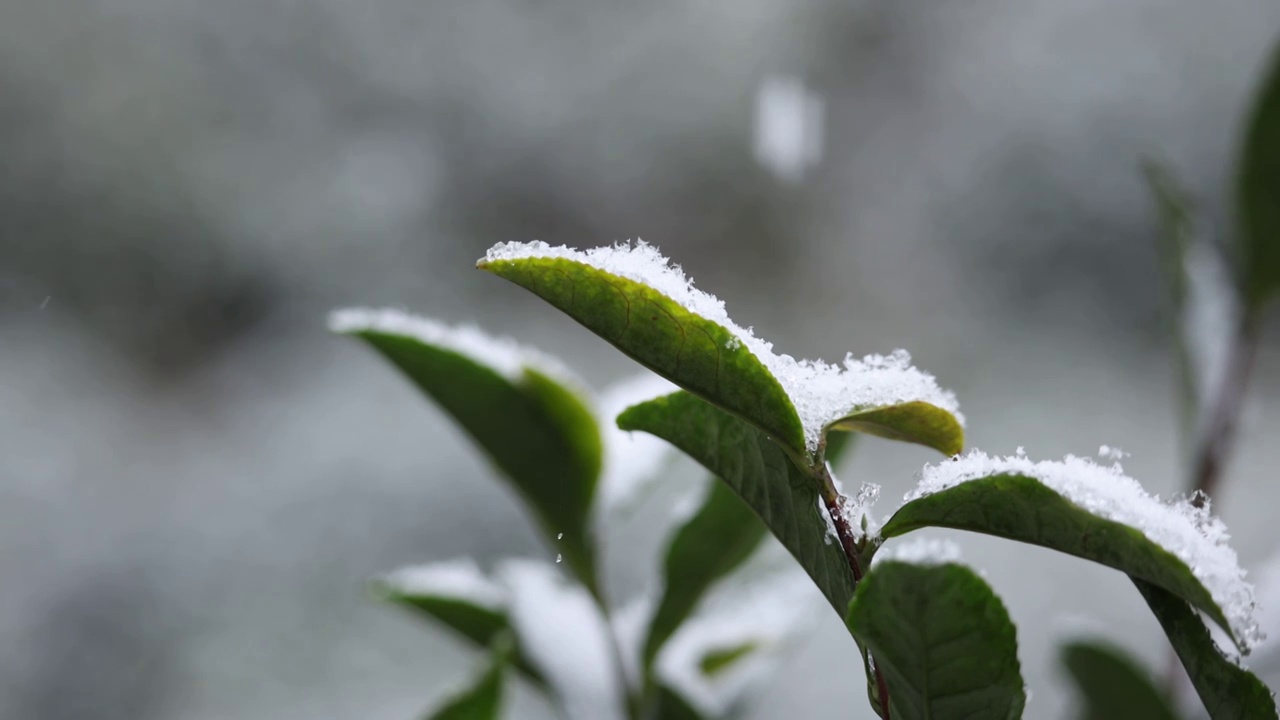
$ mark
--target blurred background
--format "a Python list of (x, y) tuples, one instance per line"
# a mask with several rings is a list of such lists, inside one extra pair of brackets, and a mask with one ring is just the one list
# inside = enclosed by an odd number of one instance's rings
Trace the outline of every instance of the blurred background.
[[(365, 580), (401, 564), (467, 555), (547, 557), (523, 515), (462, 435), (371, 352), (325, 332), (325, 313), (337, 304), (398, 305), (449, 321), (469, 321), (556, 352), (598, 387), (635, 371), (627, 359), (523, 291), (472, 268), (492, 243), (535, 239), (582, 248), (640, 237), (658, 246), (785, 353), (831, 359), (904, 347), (960, 397), (973, 447), (1046, 459), (1121, 446), (1128, 472), (1165, 496), (1184, 487), (1156, 213), (1137, 167), (1144, 154), (1167, 160), (1201, 204), (1208, 232), (1221, 234), (1240, 113), (1280, 25), (1280, 6), (1270, 0), (1063, 2), (1047, 0), (718, 0), (633, 3), (574, 0), (224, 0), (9, 0), (0, 4), (0, 717), (21, 719), (410, 718), (469, 672), (476, 658), (454, 638), (368, 598)], [(1061, 718), (1069, 698), (1054, 652), (1063, 627), (1083, 617), (1162, 671), (1168, 650), (1159, 628), (1122, 575), (1034, 548), (956, 535), (1019, 622), (1023, 672), (1035, 693), (1027, 717)], [(1215, 499), (1246, 567), (1259, 568), (1280, 545), (1272, 510), (1280, 499), (1280, 329), (1272, 312), (1227, 486)], [(834, 615), (826, 618), (758, 702), (756, 717), (869, 717), (857, 654)], [(859, 446), (842, 479), (883, 483), (882, 513), (891, 510), (931, 454), (871, 439)], [(608, 552), (619, 593), (645, 586), (662, 538), (633, 527)], [(521, 695), (514, 717), (547, 718), (545, 708)]]

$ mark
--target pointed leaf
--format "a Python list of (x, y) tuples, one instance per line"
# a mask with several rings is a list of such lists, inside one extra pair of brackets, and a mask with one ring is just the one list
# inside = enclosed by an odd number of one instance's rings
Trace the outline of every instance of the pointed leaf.
[(401, 568), (375, 581), (372, 588), (378, 597), (407, 609), (411, 612), (442, 624), (484, 649), (490, 649), (505, 636), (511, 636), (503, 641), (511, 643), (512, 662), (536, 685), (545, 688), (545, 682), (541, 674), (526, 657), (515, 637), (509, 611), (510, 592), (508, 588), (486, 576), (472, 559), (464, 558)]
[(1064, 645), (1061, 651), (1061, 661), (1075, 682), (1081, 701), (1080, 720), (1131, 720), (1138, 717), (1147, 720), (1177, 720), (1178, 716), (1168, 698), (1158, 689), (1147, 671), (1126, 654), (1108, 643), (1078, 640)]
[(977, 574), (959, 564), (917, 565), (888, 560), (874, 567), (860, 582), (845, 621), (856, 638), (867, 647), (886, 680), (894, 720), (925, 718), (982, 718), (986, 720), (1020, 719), (1026, 698), (1017, 655), (1016, 630), (999, 598)]
[(668, 547), (664, 569), (664, 591), (650, 626), (643, 652), (643, 665), (648, 671), (662, 646), (690, 614), (711, 587), (747, 560), (760, 545), (768, 532), (751, 508), (725, 483), (713, 480), (703, 505), (695, 515), (676, 532)]
[(1045, 547), (1108, 566), (1161, 586), (1190, 601), (1228, 631), (1232, 629), (1223, 611), (1186, 563), (1133, 527), (1101, 517), (1077, 505), (1033, 477), (1010, 473), (1002, 473), (963, 482), (953, 487), (906, 502), (885, 524), (881, 531), (884, 538), (893, 538), (927, 526), (972, 531)]
[(1246, 124), (1244, 142), (1239, 163), (1237, 195), (1239, 258), (1243, 285), (1242, 292), (1249, 307), (1256, 308), (1280, 289), (1280, 47), (1269, 60), (1263, 77), (1256, 92)]
[(803, 474), (782, 449), (762, 432), (724, 411), (687, 393), (678, 392), (630, 408), (618, 417), (618, 426), (624, 429), (645, 431), (667, 440), (719, 477), (747, 504), (798, 561), (837, 611), (842, 614), (852, 594), (853, 580), (848, 561), (838, 543), (828, 536), (828, 520), (819, 505), (819, 491), (812, 479)]
[(427, 320), (389, 312), (348, 311), (335, 315), (334, 330), (358, 336), (380, 352), (457, 421), (503, 473), (533, 511), (549, 541), (593, 592), (597, 590), (589, 514), (601, 469), (603, 450), (599, 426), (579, 391), (552, 375), (561, 375), (553, 361), (542, 359), (535, 353), (483, 335), (471, 328), (449, 328)]
[(797, 456), (803, 456), (807, 448), (803, 427), (789, 396), (765, 365), (728, 328), (692, 312), (670, 297), (649, 286), (571, 259), (552, 257), (531, 257), (507, 260), (482, 260), (476, 266), (530, 290), (635, 360), (683, 388), (740, 417), (775, 438)]
[(760, 644), (755, 641), (749, 641), (731, 647), (716, 649), (705, 654), (699, 664), (700, 671), (706, 676), (714, 676), (727, 670), (759, 648)]
[(920, 444), (937, 450), (948, 456), (960, 453), (964, 445), (964, 429), (954, 413), (920, 400), (901, 404), (870, 409), (849, 415), (833, 423), (829, 428), (857, 431), (890, 439)]
[(441, 707), (428, 716), (428, 720), (497, 720), (500, 716), (502, 703), (504, 671), (509, 658), (510, 646), (504, 639), (499, 639), (498, 644), (493, 650), (488, 667), (476, 680), (472, 685), (449, 700)]
[(1277, 712), (1271, 692), (1256, 676), (1225, 657), (1215, 644), (1201, 618), (1186, 601), (1154, 584), (1135, 578), (1134, 582), (1165, 631), (1212, 720), (1276, 720)]

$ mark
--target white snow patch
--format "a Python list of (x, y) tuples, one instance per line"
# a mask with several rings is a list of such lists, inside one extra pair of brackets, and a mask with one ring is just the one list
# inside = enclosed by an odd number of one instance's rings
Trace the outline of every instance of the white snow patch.
[(765, 78), (757, 91), (754, 128), (754, 153), (756, 160), (782, 180), (795, 183), (801, 180), (806, 172), (822, 159), (824, 140), (824, 102), (822, 97), (808, 88), (799, 77), (779, 75)]
[(900, 349), (888, 355), (868, 355), (859, 359), (849, 353), (839, 367), (820, 360), (798, 360), (788, 355), (775, 355), (771, 344), (756, 337), (750, 329), (739, 326), (730, 319), (721, 300), (695, 288), (678, 265), (673, 265), (655, 248), (642, 241), (582, 251), (537, 241), (528, 243), (500, 243), (489, 250), (483, 261), (492, 262), (532, 258), (564, 258), (646, 285), (669, 297), (687, 310), (721, 326), (738, 337), (745, 349), (757, 357), (779, 382), (792, 401), (802, 422), (809, 451), (816, 451), (823, 428), (857, 410), (923, 400), (952, 413), (963, 423), (955, 395), (938, 387), (935, 377), (912, 367), (910, 354)]
[[(681, 626), (660, 652), (656, 666), (658, 675), (697, 709), (710, 718), (723, 716), (748, 689), (756, 685), (775, 668), (781, 652), (808, 618), (813, 618), (821, 596), (814, 591), (808, 578), (797, 571), (764, 583), (734, 584), (732, 593), (716, 593), (704, 605), (704, 610)], [(712, 676), (705, 675), (701, 667), (702, 660), (710, 653), (735, 649), (749, 643), (755, 646), (752, 651)]]
[(512, 620), (524, 650), (547, 678), (561, 700), (569, 720), (621, 720), (624, 710), (619, 704), (621, 695), (611, 649), (608, 627), (588, 593), (579, 585), (565, 581), (553, 567), (537, 562), (525, 560), (508, 560), (498, 567), (498, 576), (510, 590)]
[[(1183, 331), (1193, 375), (1199, 408), (1210, 408), (1216, 400), (1225, 381), (1233, 337), (1238, 324), (1240, 305), (1229, 270), (1220, 252), (1206, 241), (1200, 240), (1191, 243), (1184, 257), (1185, 269), (1188, 281), (1187, 303), (1182, 316)], [(1199, 422), (1205, 420), (1202, 412)]]
[(1131, 455), (1119, 448), (1103, 444), (1098, 448), (1098, 457), (1105, 459), (1109, 459), (1117, 462)]
[(872, 560), (872, 567), (887, 561), (897, 561), (920, 565), (940, 565), (959, 562), (961, 558), (961, 551), (958, 545), (949, 539), (931, 538), (915, 538), (910, 540), (888, 543), (877, 551)]
[(451, 326), (435, 320), (392, 308), (348, 308), (334, 311), (330, 314), (328, 326), (332, 332), (345, 334), (367, 332), (399, 336), (447, 349), (493, 370), (512, 382), (519, 382), (526, 368), (533, 369), (567, 385), (584, 396), (589, 395), (583, 382), (558, 359), (532, 348), (520, 344), (509, 338), (490, 335), (471, 324)]
[(405, 595), (460, 599), (494, 610), (502, 610), (508, 604), (508, 595), (504, 587), (486, 576), (471, 558), (459, 558), (452, 560), (401, 568), (382, 577), (381, 582), (394, 592)]
[(623, 431), (616, 426), (616, 417), (630, 406), (677, 391), (678, 387), (649, 370), (608, 387), (598, 398), (597, 405), (605, 449), (605, 459), (598, 500), (602, 518), (624, 510), (639, 498), (660, 473), (673, 454), (672, 445), (649, 433)]
[(612, 615), (612, 632), (618, 644), (624, 667), (624, 671), (629, 681), (633, 686), (637, 686), (642, 679), (640, 675), (641, 655), (647, 631), (650, 625), (655, 608), (655, 600), (652, 593), (643, 593), (632, 598)]
[(1167, 502), (1149, 494), (1117, 465), (1106, 467), (1084, 458), (1068, 456), (1061, 461), (1034, 462), (1019, 456), (992, 457), (978, 450), (945, 462), (924, 467), (918, 487), (906, 495), (907, 501), (948, 489), (968, 481), (1004, 473), (1015, 473), (1035, 478), (1074, 504), (1097, 516), (1133, 527), (1184, 562), (1222, 610), (1233, 633), (1246, 651), (1265, 638), (1254, 618), (1254, 591), (1228, 542), (1230, 536), (1224, 523), (1210, 514), (1209, 507), (1197, 508), (1186, 497)]

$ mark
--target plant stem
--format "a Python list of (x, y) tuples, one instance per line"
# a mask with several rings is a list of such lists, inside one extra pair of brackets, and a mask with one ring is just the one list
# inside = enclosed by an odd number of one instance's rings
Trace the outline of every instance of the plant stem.
[[(855, 587), (863, 578), (854, 531), (843, 511), (843, 497), (836, 488), (832, 477), (824, 460), (820, 457), (816, 467), (816, 472), (824, 504), (835, 528), (843, 550), (848, 560)], [(881, 672), (873, 657), (869, 656), (872, 670), (875, 679), (883, 720), (890, 720), (890, 705), (887, 685)]]
[(626, 667), (626, 661), (621, 643), (613, 623), (609, 604), (600, 592), (593, 589), (591, 594), (601, 612), (606, 628), (606, 633), (612, 656), (616, 677), (628, 720), (641, 720), (641, 699), (629, 679)]
[(1232, 447), (1258, 347), (1260, 326), (1257, 312), (1248, 309), (1242, 317), (1231, 348), (1221, 387), (1205, 415), (1198, 441), (1191, 477), (1192, 502), (1197, 507), (1202, 507), (1219, 485), (1226, 459)]

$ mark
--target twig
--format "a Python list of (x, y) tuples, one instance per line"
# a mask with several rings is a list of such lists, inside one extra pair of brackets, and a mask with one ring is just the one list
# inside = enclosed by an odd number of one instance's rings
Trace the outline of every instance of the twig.
[[(842, 508), (844, 498), (837, 490), (825, 462), (820, 457), (816, 471), (824, 505), (831, 519), (844, 552), (848, 560), (855, 587), (862, 579), (863, 575), (854, 532)], [(877, 687), (883, 720), (891, 720), (888, 688), (883, 675), (872, 656), (870, 663)]]

